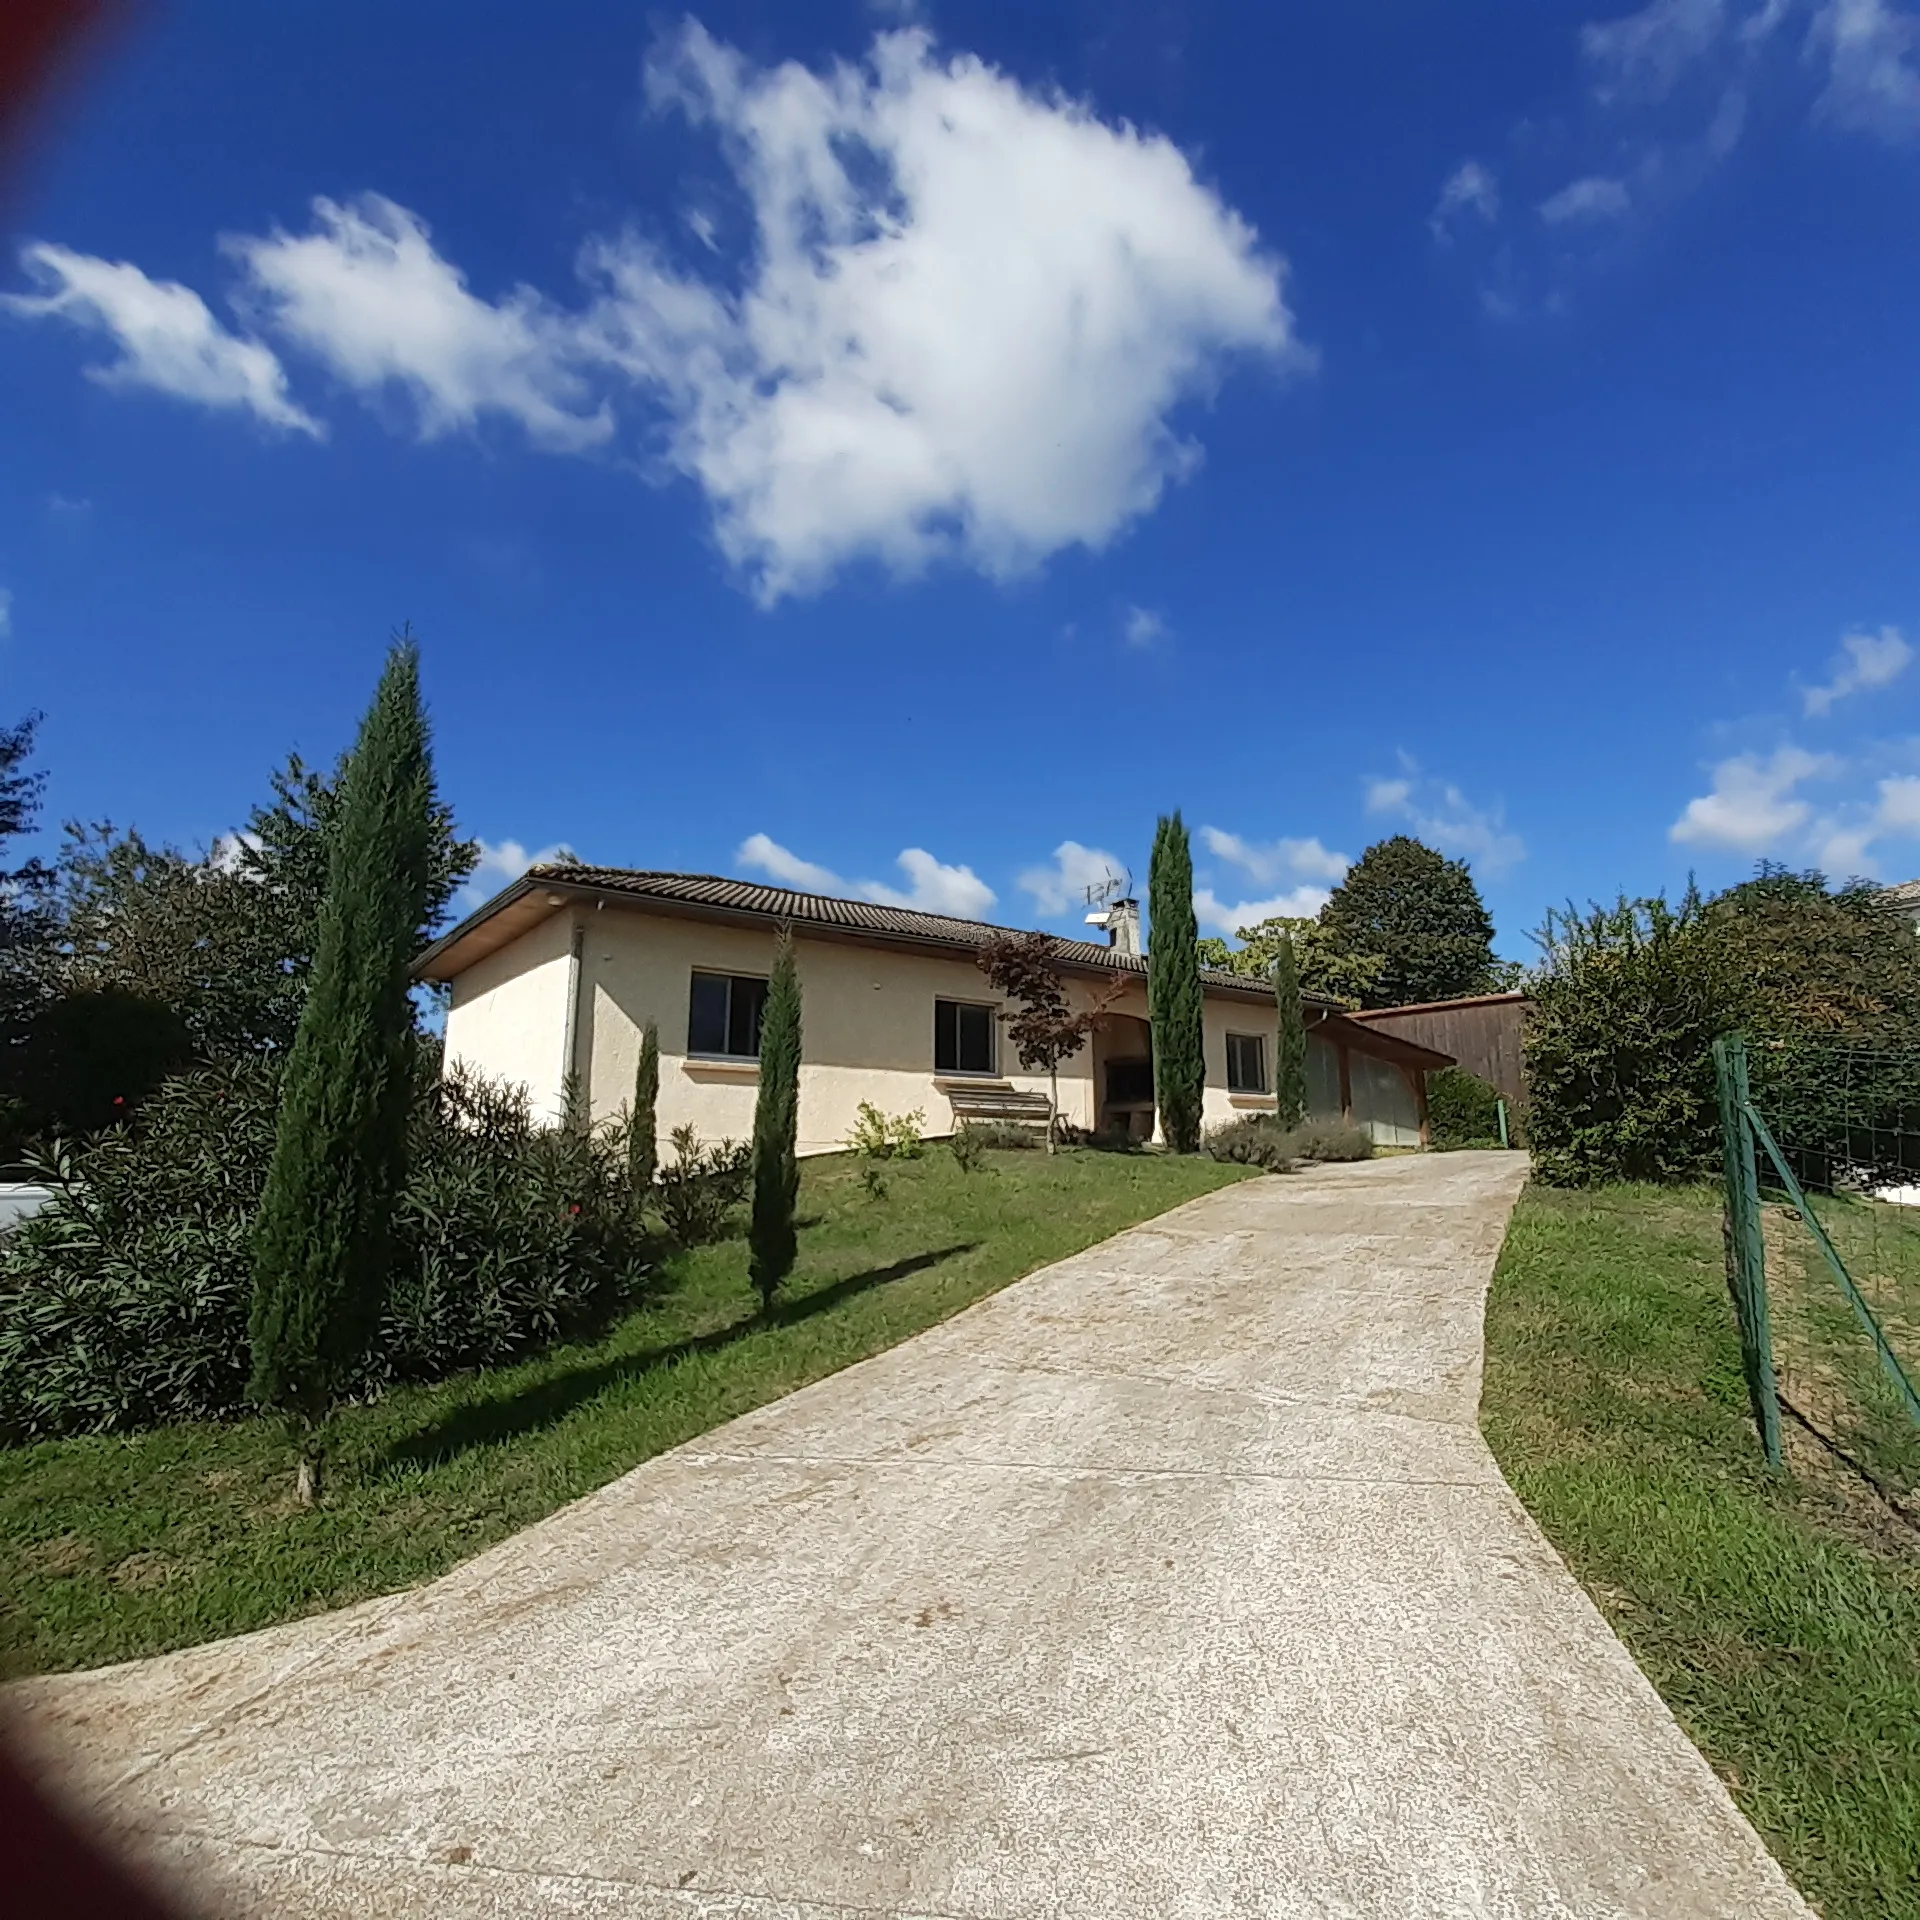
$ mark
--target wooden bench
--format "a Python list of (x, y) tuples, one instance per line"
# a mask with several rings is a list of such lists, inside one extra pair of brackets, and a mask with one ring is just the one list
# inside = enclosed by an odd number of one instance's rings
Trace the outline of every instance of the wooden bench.
[(1002, 1083), (971, 1085), (949, 1081), (941, 1087), (950, 1102), (955, 1123), (995, 1121), (1033, 1127), (1044, 1132), (1050, 1116), (1050, 1101), (1044, 1093), (1019, 1091)]

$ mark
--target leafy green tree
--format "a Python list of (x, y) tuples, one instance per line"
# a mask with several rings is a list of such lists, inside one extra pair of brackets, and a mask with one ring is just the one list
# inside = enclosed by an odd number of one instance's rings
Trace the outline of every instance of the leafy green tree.
[(750, 1274), (765, 1313), (770, 1313), (778, 1289), (792, 1269), (797, 1253), (796, 1213), (798, 1196), (797, 1131), (799, 1076), (802, 1048), (802, 1006), (791, 927), (781, 928), (763, 1016), (759, 1052), (759, 1080), (751, 1148), (752, 1200), (749, 1236)]
[(1395, 1006), (1456, 997), (1488, 990), (1496, 976), (1492, 947), (1493, 925), (1465, 862), (1449, 859), (1410, 836), (1397, 835), (1370, 846), (1335, 889), (1322, 911), (1321, 923), (1337, 949), (1348, 956), (1378, 957), (1382, 964), (1376, 982), (1363, 997), (1367, 1006)]
[(1199, 973), (1190, 842), (1179, 811), (1158, 821), (1149, 874), (1150, 947), (1147, 985), (1157, 1101), (1164, 1138), (1176, 1153), (1199, 1151), (1205, 1074), (1202, 988)]
[(1346, 953), (1337, 947), (1330, 932), (1314, 918), (1279, 916), (1236, 930), (1237, 948), (1218, 938), (1201, 939), (1198, 944), (1202, 964), (1254, 978), (1270, 979), (1282, 940), (1291, 942), (1301, 993), (1346, 1008), (1359, 1008), (1378, 987), (1386, 964), (1379, 955)]
[(319, 1425), (378, 1325), (387, 1292), (393, 1210), (404, 1172), (414, 1037), (409, 972), (432, 904), (435, 797), (429, 734), (420, 696), (418, 650), (406, 640), (396, 643), (339, 782), (326, 839), (328, 862), (308, 989), (286, 1066), (273, 1155), (254, 1234), (251, 1397), (293, 1415), (302, 1430), (299, 1493), (309, 1502), (318, 1496)]
[(1281, 1127), (1296, 1127), (1307, 1115), (1307, 1038), (1302, 997), (1291, 937), (1283, 933), (1278, 943), (1272, 972), (1277, 1014), (1277, 1038), (1275, 1076), (1276, 1118)]
[(658, 1023), (650, 1018), (645, 1024), (635, 1078), (635, 1091), (628, 1138), (628, 1182), (636, 1199), (643, 1199), (652, 1192), (658, 1159), (657, 1104), (660, 1072)]

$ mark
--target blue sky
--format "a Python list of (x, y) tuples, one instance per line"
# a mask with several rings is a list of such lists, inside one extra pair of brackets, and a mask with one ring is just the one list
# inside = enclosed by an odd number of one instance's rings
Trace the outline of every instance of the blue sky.
[(1739, 877), (1761, 855), (1894, 879), (1920, 871), (1920, 462), (1914, 215), (1920, 200), (1920, 17), (1889, 0), (1662, 0), (1639, 12), (1466, 0), (1273, 7), (1078, 0), (1037, 7), (712, 4), (686, 16), (601, 5), (240, 4), (149, 7), (62, 103), (11, 195), (0, 294), (0, 718), (42, 707), (51, 808), (202, 846), (237, 824), (284, 752), (337, 753), (400, 622), (423, 641), (443, 786), (500, 879), (555, 843), (606, 863), (755, 873), (1061, 927), (1108, 858), (1143, 875), (1155, 814), (1178, 804), (1196, 829), (1203, 922), (1314, 904), (1348, 855), (1401, 828), (1471, 858), (1512, 955), (1550, 903)]

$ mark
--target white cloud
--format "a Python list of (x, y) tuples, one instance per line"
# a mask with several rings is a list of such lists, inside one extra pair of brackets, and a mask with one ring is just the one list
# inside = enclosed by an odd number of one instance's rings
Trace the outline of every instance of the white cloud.
[(314, 229), (306, 234), (231, 238), (226, 246), (242, 265), (246, 300), (262, 321), (322, 362), (342, 383), (368, 394), (396, 384), (412, 398), (423, 438), (471, 427), (483, 412), (516, 419), (537, 444), (574, 451), (603, 443), (614, 431), (611, 411), (593, 400), (579, 362), (576, 325), (528, 288), (517, 288), (496, 305), (472, 295), (459, 271), (434, 251), (425, 222), (381, 195), (367, 194), (349, 206), (321, 197), (313, 201)]
[(944, 864), (924, 849), (909, 847), (900, 853), (896, 862), (909, 884), (903, 888), (872, 880), (846, 881), (832, 870), (800, 857), (764, 833), (755, 833), (742, 843), (735, 856), (736, 865), (763, 873), (782, 885), (804, 891), (848, 897), (966, 919), (980, 919), (996, 903), (997, 895), (969, 866)]
[(1606, 176), (1594, 175), (1575, 180), (1541, 202), (1537, 212), (1548, 225), (1561, 225), (1573, 222), (1594, 222), (1623, 217), (1631, 208), (1631, 197), (1622, 181)]
[(1428, 223), (1434, 238), (1444, 244), (1450, 243), (1458, 227), (1470, 221), (1490, 226), (1498, 221), (1500, 209), (1498, 183), (1491, 169), (1478, 160), (1468, 159), (1459, 164), (1444, 182)]
[(1839, 771), (1839, 763), (1830, 756), (1813, 754), (1788, 744), (1764, 759), (1751, 752), (1724, 759), (1710, 769), (1710, 792), (1692, 798), (1670, 829), (1670, 838), (1679, 842), (1759, 854), (1776, 848), (1807, 825), (1813, 809), (1796, 791), (1807, 780), (1830, 776)]
[(799, 857), (764, 833), (754, 833), (736, 850), (735, 865), (762, 873), (779, 884), (803, 891), (843, 895), (848, 890), (845, 882), (830, 870)]
[(1887, 0), (1830, 0), (1816, 20), (1812, 40), (1825, 45), (1828, 58), (1828, 82), (1817, 106), (1820, 113), (1836, 125), (1899, 142), (1920, 133), (1920, 71), (1914, 60), (1920, 45), (1920, 20), (1889, 5)]
[(549, 845), (531, 852), (515, 838), (495, 843), (480, 838), (478, 863), (461, 890), (460, 902), (469, 908), (477, 907), (533, 867), (572, 857), (570, 849), (560, 844)]
[(1169, 629), (1163, 615), (1155, 610), (1131, 604), (1126, 610), (1123, 625), (1124, 638), (1129, 647), (1141, 650), (1149, 649), (1168, 635)]
[(1067, 839), (1055, 848), (1050, 864), (1027, 869), (1018, 876), (1018, 886), (1032, 896), (1038, 911), (1045, 916), (1056, 916), (1087, 907), (1087, 888), (1103, 886), (1110, 877), (1126, 877), (1128, 870), (1117, 855)]
[(1246, 872), (1256, 883), (1268, 884), (1287, 876), (1329, 881), (1341, 880), (1352, 863), (1348, 856), (1327, 849), (1318, 838), (1283, 838), (1268, 844), (1249, 842), (1242, 837), (1209, 825), (1200, 827), (1200, 841), (1209, 852)]
[(1195, 916), (1201, 928), (1225, 935), (1235, 935), (1241, 927), (1250, 927), (1273, 917), (1309, 918), (1316, 915), (1329, 897), (1328, 889), (1311, 885), (1301, 885), (1287, 892), (1263, 899), (1246, 900), (1233, 903), (1223, 902), (1211, 888), (1196, 888), (1194, 895)]
[(261, 837), (252, 831), (242, 829), (217, 836), (209, 851), (208, 863), (215, 871), (223, 873), (238, 873), (246, 869), (248, 853), (258, 853), (263, 845)]
[[(721, 548), (764, 603), (817, 588), (859, 558), (907, 575), (945, 558), (1008, 578), (1068, 547), (1102, 548), (1196, 467), (1202, 450), (1174, 421), (1243, 357), (1277, 368), (1311, 365), (1283, 296), (1284, 265), (1165, 137), (1101, 119), (1088, 104), (1019, 83), (970, 55), (939, 56), (924, 29), (879, 33), (863, 66), (757, 66), (689, 21), (648, 67), (651, 99), (713, 130), (746, 203), (753, 237), (742, 284), (676, 267), (636, 229), (590, 241), (578, 265), (589, 292), (570, 308), (522, 285), (491, 301), (472, 292), (417, 214), (375, 193), (346, 204), (317, 198), (308, 232), (228, 237), (243, 312), (363, 397), (403, 392), (425, 437), (505, 416), (548, 448), (581, 452), (610, 442), (623, 413), (664, 430), (665, 460), (705, 490)], [(122, 354), (101, 377), (168, 390), (315, 433), (269, 347), (224, 330), (196, 292), (57, 248), (33, 248), (26, 261), (55, 291), (11, 301), (23, 314), (62, 314), (113, 335)], [(687, 215), (696, 239), (714, 241), (711, 212)]]
[(605, 355), (661, 398), (671, 421), (671, 458), (708, 493), (722, 548), (767, 601), (816, 587), (857, 556), (906, 574), (953, 556), (997, 577), (1019, 573), (1066, 546), (1102, 547), (1196, 464), (1199, 449), (1169, 422), (1182, 399), (1209, 391), (1232, 355), (1303, 363), (1281, 290), (1282, 268), (1166, 138), (1103, 122), (1083, 103), (1031, 92), (970, 55), (939, 59), (922, 31), (881, 34), (865, 68), (756, 67), (691, 23), (650, 69), (653, 98), (715, 128), (751, 208), (758, 246), (747, 285), (736, 291), (679, 275), (634, 236), (593, 249), (591, 264), (607, 290), (592, 319)]
[(1447, 855), (1471, 861), (1484, 876), (1497, 876), (1525, 858), (1524, 841), (1508, 829), (1500, 806), (1480, 807), (1469, 801), (1459, 786), (1424, 775), (1415, 761), (1403, 754), (1400, 777), (1369, 779), (1365, 784), (1365, 804), (1369, 813), (1403, 820), (1420, 839)]
[(1808, 716), (1826, 715), (1837, 702), (1856, 692), (1886, 687), (1901, 675), (1913, 657), (1913, 649), (1896, 627), (1883, 626), (1879, 633), (1857, 632), (1842, 637), (1842, 652), (1833, 665), (1833, 678), (1827, 683), (1802, 689), (1803, 709)]
[(117, 349), (117, 358), (87, 369), (91, 377), (109, 387), (147, 388), (210, 407), (240, 409), (273, 426), (323, 437), (322, 426), (292, 401), (284, 368), (268, 346), (228, 331), (198, 294), (180, 283), (152, 280), (137, 266), (82, 254), (57, 245), (35, 242), (22, 250), (21, 264), (42, 290), (36, 294), (0, 295), (0, 306), (26, 319), (59, 318), (85, 331), (106, 335)]
[(1598, 72), (1595, 91), (1602, 100), (1657, 101), (1671, 92), (1687, 71), (1720, 40), (1727, 27), (1726, 0), (1653, 0), (1650, 5), (1622, 18), (1584, 25), (1579, 33), (1583, 55)]
[(0, 642), (10, 638), (12, 630), (12, 614), (13, 596), (11, 590), (0, 587)]

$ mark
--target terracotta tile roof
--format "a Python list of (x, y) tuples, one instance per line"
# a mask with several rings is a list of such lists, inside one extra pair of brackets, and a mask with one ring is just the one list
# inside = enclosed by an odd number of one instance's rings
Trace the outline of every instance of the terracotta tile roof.
[(1890, 885), (1882, 890), (1885, 896), (1907, 912), (1920, 914), (1920, 878)]
[[(887, 904), (828, 896), (720, 876), (575, 865), (548, 865), (529, 869), (527, 883), (566, 886), (720, 913), (791, 921), (797, 926), (817, 926), (975, 952), (994, 936), (1014, 929)], [(1058, 959), (1068, 967), (1146, 975), (1145, 958), (1121, 953), (1103, 943), (1051, 936)], [(1201, 980), (1211, 990), (1264, 998), (1270, 990), (1264, 981), (1203, 966)]]

